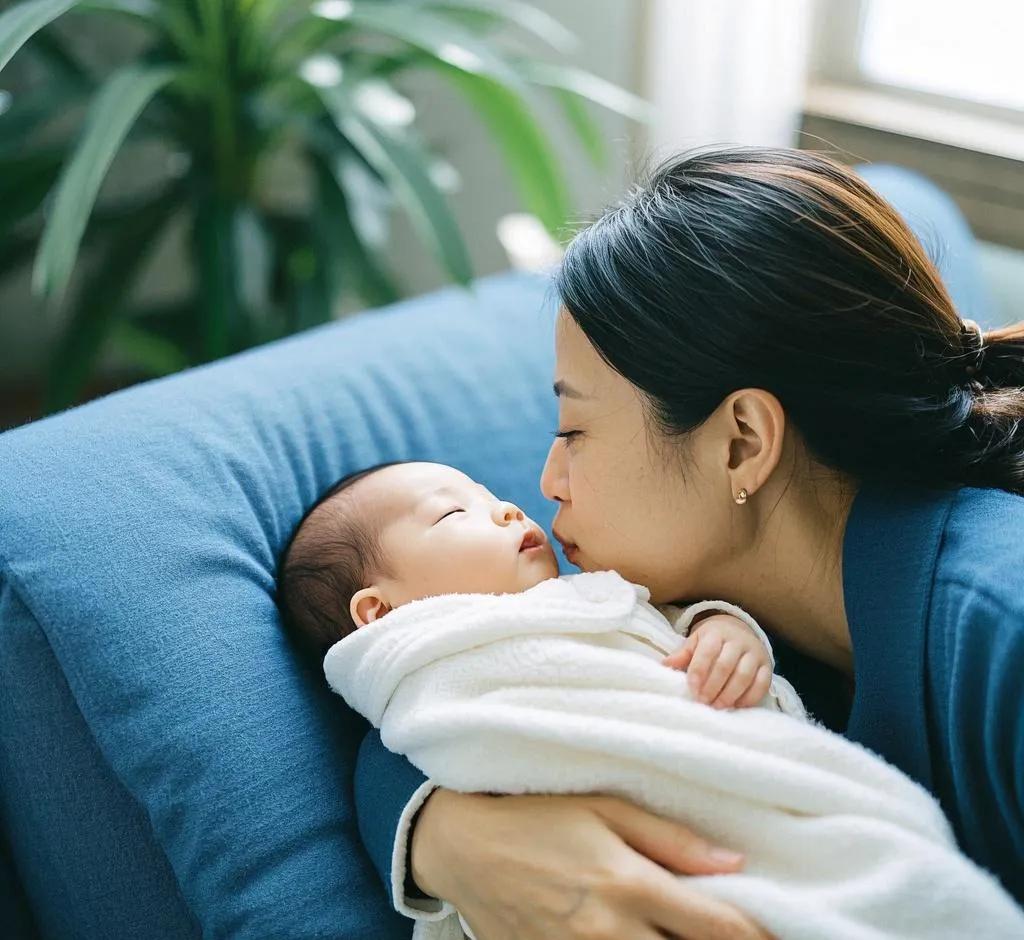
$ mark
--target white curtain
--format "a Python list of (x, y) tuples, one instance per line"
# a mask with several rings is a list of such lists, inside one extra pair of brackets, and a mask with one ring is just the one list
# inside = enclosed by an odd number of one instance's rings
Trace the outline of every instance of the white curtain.
[(811, 0), (649, 0), (645, 28), (645, 46), (641, 59), (643, 91), (656, 108), (656, 120), (647, 133), (649, 155), (660, 157), (683, 149), (712, 144), (795, 145), (808, 68), (812, 10)]

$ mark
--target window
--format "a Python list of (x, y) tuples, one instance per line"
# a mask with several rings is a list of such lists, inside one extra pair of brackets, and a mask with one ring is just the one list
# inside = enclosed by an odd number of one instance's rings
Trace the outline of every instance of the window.
[(1024, 34), (1024, 0), (816, 0), (811, 59), (801, 125), (801, 145), (841, 153), (850, 163), (866, 160), (901, 164), (920, 171), (953, 195), (979, 237), (1024, 250), (1024, 55), (1021, 51)]
[(1024, 110), (1024, 57), (1021, 53), (1021, 43), (1024, 38), (1024, 3), (1000, 0), (867, 0), (863, 7), (858, 59), (860, 71), (867, 81), (1005, 108)]

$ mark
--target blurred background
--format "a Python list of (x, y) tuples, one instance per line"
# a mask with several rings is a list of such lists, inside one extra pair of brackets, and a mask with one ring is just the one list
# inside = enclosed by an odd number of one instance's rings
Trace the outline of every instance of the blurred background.
[(1017, 320), (1024, 291), (1024, 56), (1024, 4), (1009, 0), (402, 0), (34, 0), (0, 7), (0, 426), (10, 427), (125, 385), (207, 361), (365, 308), (508, 268), (548, 264), (558, 241), (618, 196), (642, 167), (677, 150), (712, 144), (784, 145), (829, 150), (848, 162), (898, 162), (927, 176), (952, 195), (980, 240), (985, 283), (999, 320)]

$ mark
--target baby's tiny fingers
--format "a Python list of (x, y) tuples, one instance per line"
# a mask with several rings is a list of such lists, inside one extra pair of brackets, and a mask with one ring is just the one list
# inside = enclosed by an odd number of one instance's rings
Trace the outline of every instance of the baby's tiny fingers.
[(760, 703), (771, 687), (772, 671), (769, 665), (762, 665), (758, 670), (756, 677), (750, 687), (736, 703), (736, 708), (752, 707)]
[(707, 678), (701, 690), (701, 702), (709, 703), (716, 699), (732, 676), (738, 662), (744, 654), (742, 649), (737, 644), (726, 642), (713, 665)]
[(697, 636), (691, 636), (679, 649), (662, 660), (662, 664), (680, 670), (686, 670), (690, 663), (697, 646)]
[(758, 670), (758, 660), (754, 655), (747, 653), (740, 658), (729, 680), (719, 694), (715, 703), (718, 707), (735, 707), (737, 703), (752, 685)]
[(688, 678), (691, 690), (696, 694), (706, 681), (713, 665), (720, 654), (722, 649), (722, 643), (720, 639), (714, 636), (709, 636), (699, 641), (687, 671)]

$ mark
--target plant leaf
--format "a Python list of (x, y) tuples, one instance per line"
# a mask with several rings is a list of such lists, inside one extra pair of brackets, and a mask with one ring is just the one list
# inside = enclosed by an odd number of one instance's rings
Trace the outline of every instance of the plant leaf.
[[(130, 321), (151, 336), (178, 349), (190, 365), (198, 363), (196, 329), (198, 304), (191, 292), (181, 297), (149, 303), (144, 303), (124, 309), (119, 320)], [(111, 341), (116, 341), (116, 332)]]
[(425, 5), (435, 9), (473, 10), (491, 14), (507, 22), (520, 27), (540, 39), (552, 48), (564, 54), (572, 54), (579, 49), (579, 39), (556, 18), (538, 7), (520, 0), (425, 0)]
[(615, 84), (584, 70), (528, 60), (519, 63), (520, 71), (531, 83), (554, 89), (560, 89), (586, 99), (638, 122), (648, 123), (653, 119), (653, 108), (647, 101)]
[(39, 30), (67, 11), (78, 0), (29, 0), (12, 7), (0, 14), (0, 70), (2, 70), (21, 46)]
[(271, 302), (272, 271), (279, 248), (268, 236), (262, 217), (253, 206), (212, 191), (197, 202), (192, 230), (192, 247), (197, 276), (197, 294), (196, 307), (200, 314), (200, 361), (212, 361), (278, 335), (267, 331), (276, 313)]
[[(40, 226), (18, 224), (14, 230), (3, 233), (4, 225), (0, 225), (0, 280), (14, 273), (30, 262), (38, 250)], [(92, 234), (100, 243), (105, 240), (137, 212), (143, 211), (152, 195), (142, 198), (132, 197), (109, 206), (97, 207), (91, 220)], [(9, 210), (14, 200), (8, 201), (7, 188), (0, 183), (0, 217)], [(54, 178), (59, 170), (59, 158), (53, 171)], [(0, 179), (7, 172), (0, 163)], [(39, 151), (32, 159), (38, 158), (44, 151)], [(18, 181), (17, 186), (25, 185)]]
[(113, 324), (127, 301), (135, 280), (163, 228), (173, 215), (181, 196), (175, 187), (162, 193), (141, 207), (118, 227), (107, 241), (101, 256), (78, 292), (64, 331), (52, 357), (46, 395), (47, 412), (62, 408), (74, 403), (91, 374), (93, 367)]
[(37, 34), (27, 53), (34, 54), (50, 66), (52, 72), (47, 81), (60, 79), (69, 84), (84, 85), (89, 88), (93, 83), (87, 71), (72, 51), (51, 30)]
[(202, 316), (202, 361), (211, 361), (243, 348), (245, 344), (243, 315), (239, 293), (237, 244), (235, 236), (235, 207), (212, 194), (198, 203), (193, 227), (193, 247), (197, 272), (199, 305)]
[(449, 69), (446, 76), (465, 96), (488, 125), (516, 181), (523, 201), (528, 210), (538, 217), (553, 236), (560, 237), (569, 217), (571, 202), (560, 164), (543, 132), (522, 100), (509, 89), (487, 77)]
[(251, 206), (244, 205), (235, 214), (233, 232), (235, 256), (238, 260), (238, 292), (240, 303), (253, 319), (258, 319), (266, 315), (271, 308), (270, 289), (271, 271), (273, 263), (273, 242), (269, 238), (260, 216)]
[(322, 234), (325, 249), (335, 252), (344, 269), (355, 284), (359, 295), (364, 301), (374, 306), (391, 303), (399, 299), (400, 293), (392, 275), (380, 262), (372, 246), (362, 237), (356, 224), (350, 204), (354, 194), (346, 191), (346, 186), (351, 185), (352, 177), (344, 175), (346, 157), (342, 154), (335, 154), (334, 160), (318, 156), (313, 160), (317, 181), (316, 231)]
[[(0, 113), (0, 158), (16, 157), (22, 154), (26, 148), (35, 145), (32, 136), (53, 122), (66, 120), (69, 113), (78, 109), (85, 97), (87, 89), (84, 85), (50, 79), (45, 87), (12, 96), (9, 109)], [(52, 136), (46, 139), (52, 143)], [(66, 135), (60, 133), (61, 140)]]
[(328, 19), (335, 19), (342, 24), (354, 24), (368, 30), (382, 33), (426, 52), (441, 65), (474, 74), (485, 74), (528, 95), (527, 86), (515, 69), (495, 51), (493, 45), (425, 7), (375, 2), (350, 2), (346, 0), (322, 0), (314, 5), (313, 12)]
[(188, 355), (174, 342), (146, 330), (125, 319), (114, 323), (110, 338), (111, 345), (116, 348), (121, 355), (150, 375), (159, 376), (170, 374), (188, 367), (190, 363)]
[(356, 109), (342, 87), (316, 88), (339, 130), (366, 161), (388, 184), (400, 199), (423, 238), (432, 248), (444, 267), (456, 282), (468, 284), (472, 277), (472, 268), (462, 235), (442, 193), (430, 178), (429, 169), (432, 158), (410, 139), (374, 123)]
[(275, 295), (283, 298), (283, 309), (275, 309), (276, 325), (282, 334), (292, 333), (302, 329), (304, 325), (323, 321), (324, 298), (314, 282), (317, 274), (317, 258), (311, 244), (310, 221), (307, 216), (271, 212), (264, 214), (264, 221), (274, 242), (273, 276)]
[(37, 238), (35, 234), (24, 235), (18, 234), (12, 234), (0, 239), (0, 282), (18, 270), (31, 259), (37, 244)]
[(151, 25), (153, 19), (159, 17), (159, 8), (153, 0), (78, 0), (81, 10), (124, 15), (133, 19), (144, 25)]
[(101, 185), (112, 160), (132, 125), (151, 98), (178, 75), (172, 68), (129, 65), (115, 72), (102, 86), (87, 115), (82, 136), (56, 187), (52, 212), (47, 221), (33, 275), (33, 284), (37, 294), (50, 295), (62, 292), (73, 268), (81, 239)]
[(567, 120), (594, 165), (602, 169), (608, 167), (608, 151), (604, 133), (591, 113), (586, 103), (576, 94), (560, 89), (552, 89), (552, 93), (560, 105)]
[(7, 230), (38, 209), (41, 202), (54, 183), (65, 156), (65, 150), (58, 147), (41, 147), (26, 156), (14, 156), (8, 159), (0, 158), (0, 231)]

